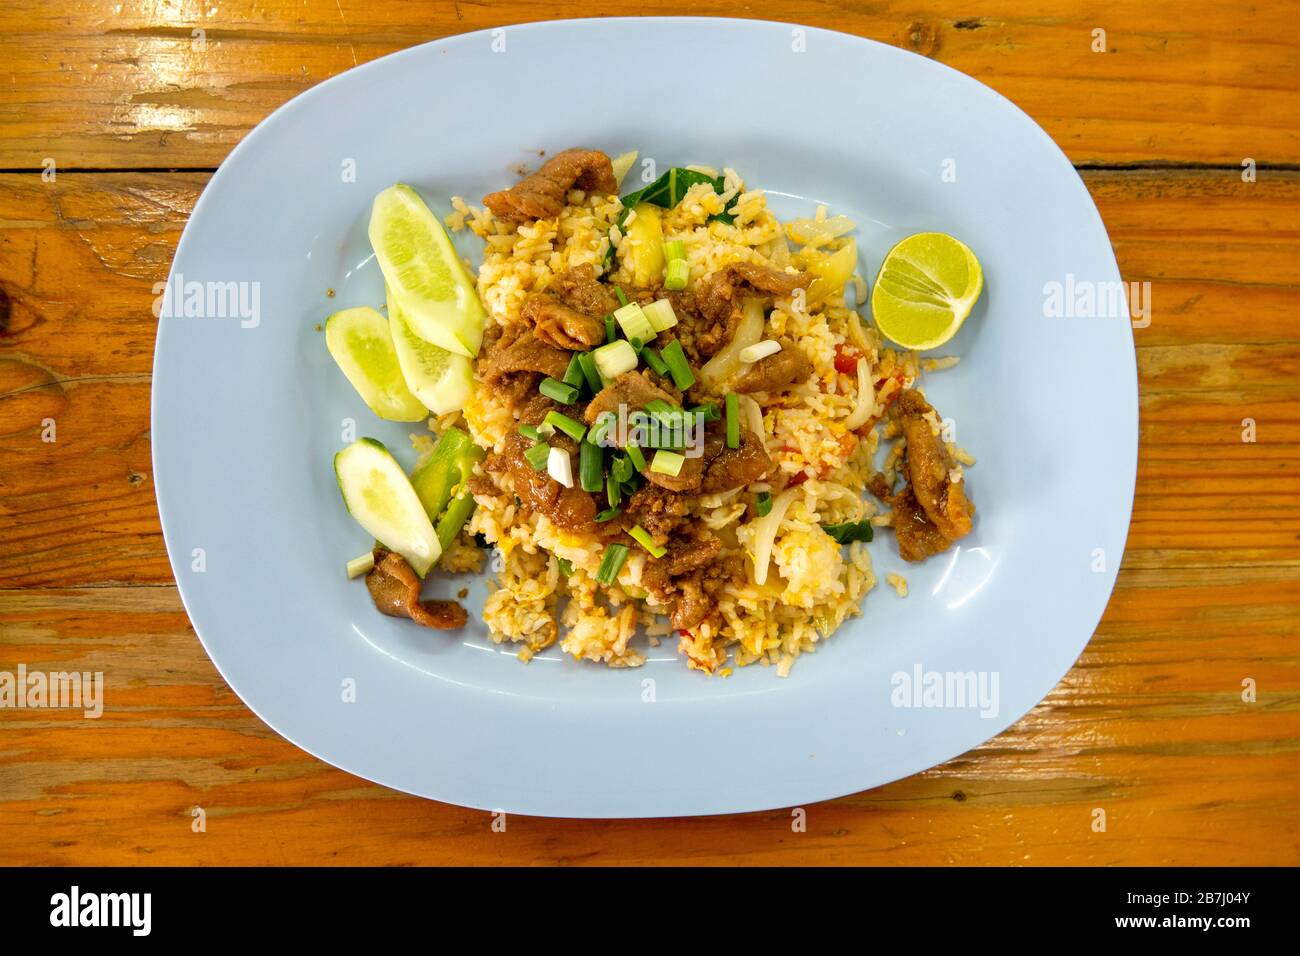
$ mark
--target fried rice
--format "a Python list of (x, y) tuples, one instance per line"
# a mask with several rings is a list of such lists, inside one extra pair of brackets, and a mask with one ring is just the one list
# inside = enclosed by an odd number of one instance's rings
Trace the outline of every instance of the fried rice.
[[(795, 341), (816, 370), (809, 382), (779, 393), (757, 393), (762, 438), (782, 480), (752, 485), (751, 491), (775, 490), (774, 522), (748, 514), (739, 490), (691, 498), (690, 513), (723, 540), (716, 566), (729, 570), (712, 613), (690, 631), (675, 631), (641, 581), (650, 554), (634, 549), (611, 587), (596, 583), (603, 544), (593, 536), (564, 531), (508, 493), (475, 493), (477, 507), (466, 531), (492, 545), (490, 568), (496, 580), (482, 614), (494, 641), (517, 643), (522, 660), (554, 644), (572, 657), (617, 667), (642, 665), (648, 647), (672, 641), (690, 667), (716, 676), (758, 661), (787, 676), (795, 660), (861, 612), (862, 600), (878, 583), (866, 543), (838, 544), (822, 526), (865, 519), (880, 527), (891, 521), (866, 494), (868, 477), (879, 470), (892, 483), (902, 447), (885, 413), (899, 391), (911, 387), (922, 370), (915, 354), (891, 350), (858, 316), (868, 284), (856, 273), (818, 302), (804, 296), (777, 299), (767, 321), (767, 334)], [(618, 250), (610, 283), (632, 285), (628, 239), (613, 227), (624, 208), (616, 195), (589, 194), (573, 189), (560, 216), (521, 223), (499, 221), (487, 210), (454, 198), (448, 228), (473, 230), (486, 244), (484, 261), (477, 273), (477, 289), (491, 324), (518, 324), (524, 299), (573, 266), (601, 265), (611, 242)], [(813, 217), (781, 223), (771, 211), (763, 190), (749, 189), (735, 170), (725, 169), (722, 192), (699, 182), (662, 219), (663, 239), (683, 242), (693, 284), (731, 263), (750, 262), (780, 270), (813, 268), (849, 243), (852, 223), (820, 206)], [(510, 403), (491, 389), (477, 388), (462, 413), (473, 440), (486, 450), (500, 452), (518, 423)], [(771, 572), (759, 585), (753, 557), (770, 546)], [(867, 359), (866, 394), (861, 395), (857, 369), (842, 359), (846, 354)], [(864, 424), (847, 427), (860, 402), (869, 403)], [(927, 370), (950, 367), (956, 359), (926, 360)], [(713, 218), (727, 209), (732, 222)], [(957, 462), (971, 460), (953, 448)]]

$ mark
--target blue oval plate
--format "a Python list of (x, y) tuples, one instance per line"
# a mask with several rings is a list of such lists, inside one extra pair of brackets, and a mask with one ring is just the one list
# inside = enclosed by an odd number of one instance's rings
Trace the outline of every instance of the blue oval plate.
[[(616, 817), (723, 813), (808, 803), (872, 787), (931, 767), (990, 739), (1042, 700), (1076, 659), (1101, 617), (1120, 565), (1132, 502), (1137, 448), (1136, 367), (1127, 311), (1083, 319), (1052, 300), (1058, 290), (1113, 289), (1120, 280), (1107, 235), (1087, 191), (1064, 155), (1032, 120), (991, 89), (934, 61), (843, 34), (774, 23), (715, 19), (600, 19), (519, 26), (443, 39), (378, 60), (319, 85), (275, 112), (235, 149), (204, 191), (179, 245), (156, 347), (152, 416), (156, 488), (168, 548), (187, 611), (209, 655), (241, 699), (276, 731), (324, 761), (392, 788), (467, 806), (553, 816)], [(931, 229), (958, 235), (979, 253), (987, 280), (982, 301), (948, 349), (963, 362), (925, 385), (979, 462), (967, 479), (979, 507), (974, 534), (923, 566), (904, 566), (889, 533), (871, 545), (878, 575), (903, 570), (912, 586), (904, 601), (882, 586), (816, 654), (801, 657), (787, 680), (760, 666), (712, 680), (686, 668), (666, 642), (641, 669), (618, 671), (572, 661), (553, 649), (524, 667), (477, 622), (451, 637), (380, 616), (342, 566), (370, 542), (343, 509), (330, 464), (350, 421), (402, 454), (412, 427), (377, 421), (332, 364), (317, 326), (335, 308), (382, 301), (382, 282), (364, 234), (372, 196), (395, 181), (412, 183), (445, 215), (449, 195), (477, 198), (516, 179), (512, 167), (579, 143), (617, 153), (634, 147), (666, 164), (731, 165), (784, 216), (809, 213), (819, 201), (857, 221), (863, 275), (872, 279), (885, 252), (902, 236)], [(702, 64), (695, 96), (668, 98), (660, 82), (664, 62)], [(581, 63), (590, 82), (574, 83), (559, 62)], [(467, 607), (481, 610), (485, 583), (473, 581)], [(439, 582), (444, 597), (464, 580)]]

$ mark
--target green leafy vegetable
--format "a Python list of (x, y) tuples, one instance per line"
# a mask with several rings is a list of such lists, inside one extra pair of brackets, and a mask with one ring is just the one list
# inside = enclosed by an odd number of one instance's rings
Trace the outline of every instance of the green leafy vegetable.
[[(675, 208), (692, 186), (701, 183), (710, 185), (720, 195), (725, 191), (724, 176), (713, 177), (698, 171), (674, 166), (647, 186), (621, 198), (625, 211), (619, 222), (620, 228), (624, 226), (630, 212), (638, 204), (644, 202), (667, 209)], [(712, 218), (728, 222), (734, 221), (734, 217), (727, 211)]]
[(847, 544), (860, 541), (869, 542), (873, 540), (874, 530), (869, 518), (856, 522), (848, 522), (822, 526), (824, 531), (840, 544)]

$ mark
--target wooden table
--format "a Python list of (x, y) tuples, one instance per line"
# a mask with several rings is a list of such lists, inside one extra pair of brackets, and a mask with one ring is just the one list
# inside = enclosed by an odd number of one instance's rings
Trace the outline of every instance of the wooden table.
[[(594, 822), (512, 818), (505, 833), (492, 832), (489, 815), (403, 796), (325, 765), (277, 737), (239, 702), (205, 656), (182, 609), (163, 548), (151, 478), (149, 413), (155, 294), (190, 210), (218, 162), (270, 110), (328, 76), (403, 47), (462, 31), (566, 15), (564, 3), (409, 3), (392, 0), (214, 0), (209, 4), (103, 0), (6, 0), (0, 17), (0, 669), (105, 671), (112, 703), (97, 722), (66, 710), (0, 710), (0, 864), (446, 863), (1293, 864), (1300, 862), (1300, 648), (1300, 294), (1300, 11), (1292, 4), (1227, 5), (1213, 0), (1118, 0), (1105, 4), (1004, 0), (954, 14), (941, 2), (664, 3), (655, 13), (769, 16), (855, 32), (939, 59), (986, 82), (1022, 106), (1071, 155), (1100, 207), (1126, 279), (1152, 282), (1152, 322), (1135, 333), (1141, 381), (1141, 457), (1129, 547), (1108, 612), (1077, 665), (1037, 708), (997, 739), (940, 767), (885, 787), (807, 809), (807, 832), (792, 833), (790, 811), (671, 821)], [(610, 0), (601, 13), (645, 13), (646, 4)], [(206, 831), (193, 832), (193, 807), (206, 808)], [(1254, 419), (1257, 441), (1243, 442), (1243, 419)], [(44, 419), (56, 421), (56, 441), (42, 441)], [(1106, 810), (1106, 831), (1093, 829), (1096, 808)]]

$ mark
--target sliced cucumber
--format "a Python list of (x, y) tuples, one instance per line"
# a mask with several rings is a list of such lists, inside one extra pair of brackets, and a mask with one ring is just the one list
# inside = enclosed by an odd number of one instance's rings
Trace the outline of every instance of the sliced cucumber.
[(398, 359), (388, 321), (373, 308), (359, 307), (336, 312), (328, 318), (325, 325), (326, 344), (331, 355), (350, 382), (373, 412), (383, 419), (410, 422), (426, 418), (429, 412), (408, 388)]
[(471, 358), (477, 355), (482, 340), (485, 314), (472, 282), (441, 224), (412, 187), (398, 183), (383, 191), (374, 199), (368, 233), (383, 275), (394, 296), (399, 300), (412, 331), (421, 338), (448, 351)]
[(335, 455), (334, 463), (336, 476), (346, 507), (362, 528), (389, 549), (403, 556), (419, 576), (423, 577), (441, 556), (441, 547), (433, 526), (413, 486), (400, 466), (381, 442), (370, 438), (361, 438)]
[(462, 409), (471, 392), (473, 384), (473, 368), (471, 359), (449, 351), (422, 339), (413, 332), (405, 312), (390, 290), (388, 296), (388, 314), (391, 333), (401, 371), (408, 388), (428, 409), (439, 415)]

